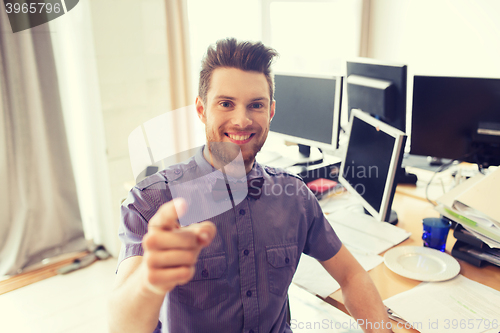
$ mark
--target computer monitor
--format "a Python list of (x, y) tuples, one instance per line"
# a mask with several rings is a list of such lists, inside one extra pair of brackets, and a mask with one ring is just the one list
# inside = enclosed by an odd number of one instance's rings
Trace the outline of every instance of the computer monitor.
[(298, 159), (311, 156), (308, 151), (310, 147), (333, 150), (337, 149), (340, 126), (340, 112), (342, 92), (342, 76), (323, 76), (275, 74), (275, 90), (276, 112), (270, 126), (270, 131), (277, 133), (285, 140), (299, 144), (300, 152)]
[(475, 163), (485, 167), (500, 164), (500, 79), (487, 78), (424, 76), (414, 76), (412, 113), (411, 154), (451, 159)]
[(359, 109), (406, 133), (406, 116), (407, 110), (406, 106), (407, 92), (407, 66), (385, 62), (381, 62), (374, 59), (364, 58), (358, 58), (357, 61), (348, 61), (346, 65), (347, 73), (347, 91), (349, 116), (352, 109)]
[[(384, 122), (389, 125), (398, 129), (406, 133), (407, 97), (407, 65), (379, 61), (374, 59), (364, 58), (358, 58), (358, 61), (347, 61), (347, 85), (348, 107), (349, 115), (352, 109), (357, 109), (365, 112)], [(397, 172), (397, 183), (414, 184), (417, 182), (417, 176), (409, 173), (400, 165)]]
[(366, 211), (376, 219), (397, 224), (397, 219), (394, 213), (391, 218), (391, 208), (396, 186), (395, 180), (397, 169), (401, 162), (407, 137), (405, 133), (365, 113), (358, 110), (352, 110), (350, 118), (350, 126), (347, 145), (340, 169), (339, 181), (349, 192), (360, 199)]

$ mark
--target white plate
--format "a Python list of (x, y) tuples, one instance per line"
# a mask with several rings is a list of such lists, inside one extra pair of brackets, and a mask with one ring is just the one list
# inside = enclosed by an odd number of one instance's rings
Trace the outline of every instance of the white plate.
[(384, 261), (387, 267), (394, 272), (402, 276), (412, 279), (422, 281), (441, 281), (448, 280), (459, 274), (460, 270), (460, 266), (456, 259), (447, 254), (431, 248), (416, 246), (400, 246), (391, 249), (384, 254)]

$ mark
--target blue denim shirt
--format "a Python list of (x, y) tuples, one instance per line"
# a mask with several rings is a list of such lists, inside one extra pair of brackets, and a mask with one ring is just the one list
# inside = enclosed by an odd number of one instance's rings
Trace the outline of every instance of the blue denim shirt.
[(262, 166), (256, 162), (247, 178), (265, 177), (260, 199), (246, 197), (234, 201), (234, 208), (229, 197), (221, 202), (214, 203), (211, 194), (211, 184), (223, 175), (214, 169), (205, 159), (201, 148), (196, 155), (185, 163), (175, 165), (149, 177), (135, 186), (121, 207), (122, 217), (119, 234), (122, 244), (119, 262), (131, 256), (143, 255), (142, 238), (147, 231), (147, 223), (161, 205), (171, 200), (174, 192), (188, 201), (188, 211), (184, 219), (180, 220), (181, 225), (210, 220), (217, 226), (217, 233), (212, 243), (201, 251), (193, 279), (185, 285), (177, 287), (167, 294), (160, 313), (159, 323), (155, 332), (215, 332), (276, 333), (291, 332), (286, 320), (287, 291), (298, 264), (302, 252), (322, 261), (329, 259), (337, 253), (341, 246), (341, 242), (325, 218), (316, 199), (301, 179), (282, 170)]

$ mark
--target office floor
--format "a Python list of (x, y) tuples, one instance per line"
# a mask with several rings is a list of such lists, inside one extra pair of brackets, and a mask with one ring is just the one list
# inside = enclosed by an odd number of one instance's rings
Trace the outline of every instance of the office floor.
[(103, 261), (98, 261), (86, 268), (63, 276), (58, 275), (7, 293), (0, 296), (0, 332), (37, 333), (107, 333), (107, 301), (114, 278), (114, 272), (116, 268), (116, 259), (112, 258)]
[[(13, 291), (0, 295), (0, 332), (33, 333), (108, 333), (107, 318), (107, 302), (114, 279), (116, 264), (116, 259), (112, 258), (104, 261), (98, 261), (86, 268), (62, 276), (58, 275)], [(350, 319), (343, 313), (312, 295), (293, 285), (289, 290), (292, 318), (295, 324), (294, 333), (311, 332), (310, 328), (305, 328), (308, 324), (328, 322), (346, 322)], [(337, 330), (330, 326), (313, 330), (317, 332), (346, 332), (346, 330)], [(350, 332), (362, 332), (357, 330)]]

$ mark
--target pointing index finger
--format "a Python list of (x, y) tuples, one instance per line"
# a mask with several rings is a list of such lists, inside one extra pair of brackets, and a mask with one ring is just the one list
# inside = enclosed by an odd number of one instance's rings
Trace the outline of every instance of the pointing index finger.
[(179, 228), (178, 218), (184, 215), (187, 209), (187, 205), (186, 201), (182, 198), (175, 198), (161, 206), (153, 217), (149, 221), (148, 227), (157, 227), (166, 230), (171, 230)]

